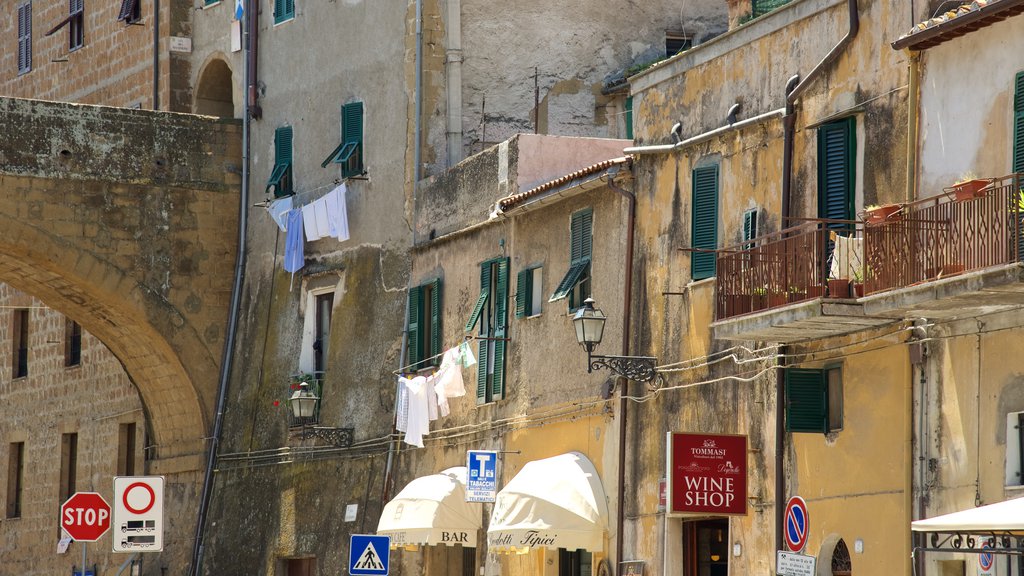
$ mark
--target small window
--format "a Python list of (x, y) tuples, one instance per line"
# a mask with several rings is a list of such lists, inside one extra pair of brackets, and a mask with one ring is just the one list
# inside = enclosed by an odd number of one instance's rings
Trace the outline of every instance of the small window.
[(507, 311), (509, 258), (499, 258), (482, 262), (481, 267), (481, 291), (470, 317), (464, 328), (467, 333), (479, 325), (479, 340), (477, 372), (477, 404), (483, 404), (492, 402), (505, 398), (505, 360), (507, 345)]
[(117, 472), (118, 476), (135, 476), (136, 444), (136, 423), (123, 423), (119, 424), (118, 435), (118, 449)]
[(274, 23), (277, 24), (293, 19), (295, 15), (295, 9), (294, 0), (274, 0)]
[(590, 297), (591, 285), (590, 281), (592, 249), (592, 228), (593, 214), (591, 209), (587, 209), (572, 214), (570, 230), (570, 265), (568, 270), (549, 299), (549, 303), (568, 297), (570, 310), (574, 310), (580, 306), (585, 299)]
[(12, 378), (22, 378), (28, 376), (28, 341), (29, 319), (29, 310), (25, 309), (19, 309), (14, 311), (12, 325)]
[(1024, 412), (1016, 412), (1007, 414), (1006, 433), (1005, 462), (1005, 486), (1024, 486), (1024, 448)]
[(541, 314), (543, 297), (542, 288), (542, 268), (538, 266), (520, 271), (517, 276), (516, 297), (516, 318), (522, 318), (533, 317)]
[(291, 126), (284, 126), (276, 129), (275, 134), (275, 164), (268, 182), (266, 191), (269, 195), (272, 191), (275, 198), (293, 195), (292, 161), (293, 147), (293, 132)]
[(32, 3), (30, 1), (18, 5), (18, 73), (23, 74), (29, 72), (32, 66)]
[(67, 433), (61, 436), (61, 445), (60, 490), (59, 496), (61, 504), (72, 496), (76, 491), (77, 471), (77, 451), (78, 433)]
[(310, 558), (290, 558), (284, 560), (284, 576), (316, 576), (316, 557)]
[(123, 21), (127, 24), (132, 24), (141, 21), (141, 0), (122, 0), (118, 18), (118, 21)]
[(630, 140), (634, 139), (633, 112), (633, 96), (629, 96), (625, 99), (624, 106), (624, 121), (625, 131), (624, 129), (625, 138)]
[(1013, 128), (1012, 165), (1012, 171), (1015, 173), (1024, 172), (1024, 72), (1020, 72), (1015, 76), (1014, 85), (1014, 99), (1013, 112), (1014, 124)]
[(671, 57), (692, 47), (693, 43), (692, 36), (681, 32), (666, 31), (665, 37), (666, 57)]
[(425, 284), (410, 288), (408, 306), (409, 313), (407, 346), (408, 364), (414, 370), (440, 365), (442, 344), (441, 321), (442, 314), (441, 303), (442, 288), (440, 278)]
[(64, 339), (65, 348), (64, 354), (65, 360), (65, 367), (71, 367), (81, 365), (82, 335), (81, 326), (76, 322), (70, 319), (65, 319), (65, 341)]
[(758, 211), (756, 208), (745, 211), (743, 215), (743, 225), (742, 229), (743, 249), (748, 250), (754, 247), (752, 240), (756, 238), (758, 234)]
[(313, 347), (314, 351), (314, 371), (320, 375), (326, 372), (326, 365), (330, 339), (331, 319), (333, 307), (334, 295), (333, 291), (323, 294), (319, 294), (314, 297), (315, 310)]
[(821, 369), (803, 369), (791, 368), (786, 370), (785, 382), (786, 390), (786, 429), (790, 432), (809, 432), (828, 433), (843, 429), (843, 388), (840, 366)]
[(320, 165), (325, 168), (329, 163), (341, 164), (341, 174), (343, 178), (350, 178), (359, 176), (365, 173), (363, 162), (363, 102), (354, 102), (342, 106), (341, 113), (342, 120), (341, 133), (341, 142)]
[(69, 7), (69, 50), (75, 50), (84, 46), (84, 0), (70, 0)]
[(8, 459), (8, 471), (6, 501), (6, 518), (21, 518), (24, 481), (25, 442), (15, 442), (9, 444)]
[(691, 252), (691, 280), (699, 280), (714, 277), (716, 273), (716, 259), (718, 218), (719, 172), (717, 164), (698, 168), (692, 171), (692, 208), (691, 247), (698, 250)]

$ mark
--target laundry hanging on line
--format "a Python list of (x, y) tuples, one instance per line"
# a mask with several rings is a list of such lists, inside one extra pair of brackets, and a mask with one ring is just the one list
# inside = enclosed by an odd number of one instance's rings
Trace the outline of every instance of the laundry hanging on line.
[(467, 395), (461, 369), (477, 364), (467, 341), (459, 345), (451, 348), (444, 353), (442, 362), (437, 371), (428, 376), (399, 377), (395, 412), (396, 416), (395, 425), (396, 429), (405, 433), (404, 441), (408, 444), (423, 448), (423, 437), (429, 435), (429, 422), (448, 416), (450, 412), (449, 399)]

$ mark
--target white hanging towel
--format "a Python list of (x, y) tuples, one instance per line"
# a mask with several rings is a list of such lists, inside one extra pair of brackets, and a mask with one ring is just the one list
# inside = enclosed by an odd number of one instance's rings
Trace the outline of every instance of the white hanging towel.
[(287, 232), (287, 213), (293, 209), (293, 195), (287, 197), (278, 199), (273, 202), (266, 208), (269, 214), (279, 227), (282, 232)]
[(444, 384), (441, 380), (439, 372), (438, 377), (434, 378), (433, 391), (437, 399), (437, 403), (438, 413), (440, 417), (447, 417), (450, 413), (450, 407), (448, 402)]
[(437, 380), (438, 380), (437, 386), (444, 391), (446, 398), (459, 397), (464, 396), (466, 392), (463, 379), (459, 347), (454, 347), (445, 352), (439, 371)]
[(423, 448), (423, 437), (429, 433), (428, 404), (427, 396), (428, 388), (425, 377), (420, 376), (411, 379), (399, 378), (408, 391), (409, 403), (409, 413), (407, 423), (407, 428), (404, 440), (407, 444)]
[(478, 363), (473, 353), (472, 348), (468, 341), (463, 341), (459, 347), (461, 360), (463, 367), (468, 368)]
[(349, 230), (347, 216), (347, 190), (346, 185), (342, 183), (325, 197), (326, 199), (328, 226), (329, 235), (336, 238), (340, 241), (345, 241), (349, 239)]
[(320, 240), (321, 236), (318, 230), (316, 215), (313, 203), (303, 206), (302, 209), (303, 221), (306, 239), (308, 241)]
[(317, 230), (321, 239), (331, 236), (328, 215), (328, 201), (326, 197), (321, 197), (312, 203), (316, 218)]
[(404, 379), (400, 378), (397, 389), (396, 408), (396, 417), (395, 426), (398, 431), (402, 432), (406, 432), (407, 428), (409, 413), (409, 400), (408, 391), (403, 382)]

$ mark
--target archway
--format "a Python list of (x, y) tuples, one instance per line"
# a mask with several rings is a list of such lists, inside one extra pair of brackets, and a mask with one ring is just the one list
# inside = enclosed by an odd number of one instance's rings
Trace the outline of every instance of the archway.
[(196, 90), (196, 99), (194, 110), (196, 114), (223, 117), (234, 117), (235, 109), (233, 95), (232, 71), (226, 62), (219, 58), (215, 58), (208, 62), (200, 74)]

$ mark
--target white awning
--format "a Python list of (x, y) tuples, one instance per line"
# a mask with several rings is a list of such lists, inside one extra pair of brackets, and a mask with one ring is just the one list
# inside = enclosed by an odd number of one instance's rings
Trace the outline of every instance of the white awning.
[(1024, 497), (1007, 501), (912, 522), (911, 527), (914, 532), (933, 532), (998, 534), (1013, 533), (1024, 535)]
[(412, 545), (450, 545), (459, 544), (475, 548), (477, 541), (477, 532), (482, 527), (480, 507), (466, 502), (465, 486), (467, 473), (466, 467), (454, 467), (437, 474), (421, 477), (412, 481), (393, 499), (385, 505), (377, 529), (377, 535), (390, 535), (392, 547)]
[(595, 467), (584, 454), (573, 452), (541, 460), (529, 462), (497, 495), (488, 530), (489, 549), (496, 551), (525, 551), (536, 548), (586, 549), (592, 551), (603, 551), (608, 517), (606, 497)]

